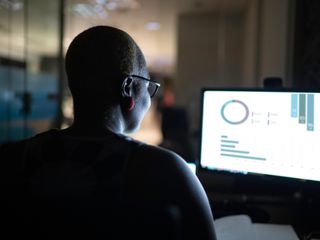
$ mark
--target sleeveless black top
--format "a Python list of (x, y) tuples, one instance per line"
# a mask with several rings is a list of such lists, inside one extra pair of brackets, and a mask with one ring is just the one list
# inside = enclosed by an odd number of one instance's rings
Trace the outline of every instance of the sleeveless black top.
[(69, 199), (85, 199), (106, 197), (109, 200), (120, 201), (123, 197), (124, 184), (123, 181), (127, 163), (134, 156), (134, 152), (143, 144), (128, 137), (110, 132), (103, 139), (74, 137), (62, 134), (58, 131), (53, 130), (34, 137), (27, 142), (24, 157), (24, 168), (25, 178), (33, 193), (48, 196), (54, 196), (58, 201), (61, 197), (65, 201)]
[(36, 136), (26, 141), (18, 147), (11, 146), (13, 152), (22, 156), (19, 163), (5, 168), (8, 176), (5, 180), (10, 182), (7, 194), (9, 205), (8, 221), (12, 221), (16, 226), (26, 233), (30, 233), (31, 237), (45, 239), (61, 239), (62, 231), (64, 237), (87, 239), (99, 239), (99, 236), (106, 236), (110, 239), (119, 239), (119, 234), (124, 224), (123, 217), (127, 209), (127, 205), (125, 193), (125, 174), (127, 162), (134, 158), (135, 151), (143, 144), (125, 136), (112, 133), (106, 135), (103, 139), (77, 138), (65, 135), (55, 129)]

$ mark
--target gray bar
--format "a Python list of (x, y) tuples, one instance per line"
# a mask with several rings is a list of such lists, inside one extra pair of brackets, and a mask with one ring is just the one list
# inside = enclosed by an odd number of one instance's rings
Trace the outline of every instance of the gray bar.
[(301, 124), (305, 124), (306, 120), (306, 94), (299, 94), (299, 123)]

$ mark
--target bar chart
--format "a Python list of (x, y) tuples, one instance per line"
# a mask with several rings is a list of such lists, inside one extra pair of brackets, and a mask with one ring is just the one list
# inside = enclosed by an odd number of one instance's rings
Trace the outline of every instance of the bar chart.
[(241, 143), (237, 140), (230, 140), (227, 135), (221, 135), (220, 155), (223, 157), (240, 158), (254, 160), (261, 160), (263, 161), (268, 160), (264, 157), (251, 156), (250, 151), (244, 150), (239, 150), (238, 145)]
[(291, 117), (293, 118), (297, 118), (297, 123), (302, 124), (306, 124), (306, 130), (309, 131), (314, 131), (314, 94), (298, 94), (294, 93), (296, 94), (291, 94)]

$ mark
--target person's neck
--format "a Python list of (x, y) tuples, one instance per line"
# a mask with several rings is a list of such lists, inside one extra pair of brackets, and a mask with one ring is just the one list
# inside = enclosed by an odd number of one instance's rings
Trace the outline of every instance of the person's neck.
[(102, 116), (95, 118), (92, 114), (78, 115), (75, 115), (74, 121), (70, 129), (71, 132), (77, 134), (75, 135), (80, 135), (96, 137), (104, 136), (109, 133), (111, 132), (119, 134), (123, 134), (123, 128), (124, 130), (123, 124), (121, 119), (120, 119), (118, 114), (106, 114), (106, 117)]

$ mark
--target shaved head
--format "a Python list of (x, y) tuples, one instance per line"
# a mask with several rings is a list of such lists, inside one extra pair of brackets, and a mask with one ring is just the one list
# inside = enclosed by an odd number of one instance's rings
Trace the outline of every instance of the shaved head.
[[(128, 75), (138, 75), (148, 79), (148, 75), (145, 59), (140, 49), (133, 39), (125, 32), (116, 28), (105, 26), (95, 26), (82, 32), (74, 38), (69, 47), (66, 54), (65, 64), (69, 87), (72, 94), (74, 105), (74, 124), (84, 131), (101, 133), (100, 129), (110, 129), (116, 132), (133, 131), (139, 127), (145, 113), (150, 106), (150, 96), (148, 92), (148, 85), (146, 81), (135, 80)], [(130, 110), (131, 101), (134, 107)]]
[(103, 91), (104, 95), (107, 93), (112, 93), (120, 87), (123, 79), (122, 76), (126, 74), (138, 74), (142, 71), (147, 71), (144, 57), (141, 51), (133, 39), (125, 32), (116, 28), (105, 26), (95, 26), (84, 31), (74, 38), (69, 47), (66, 56), (66, 71), (68, 78), (69, 87), (74, 97), (81, 97), (81, 95), (96, 95)]

